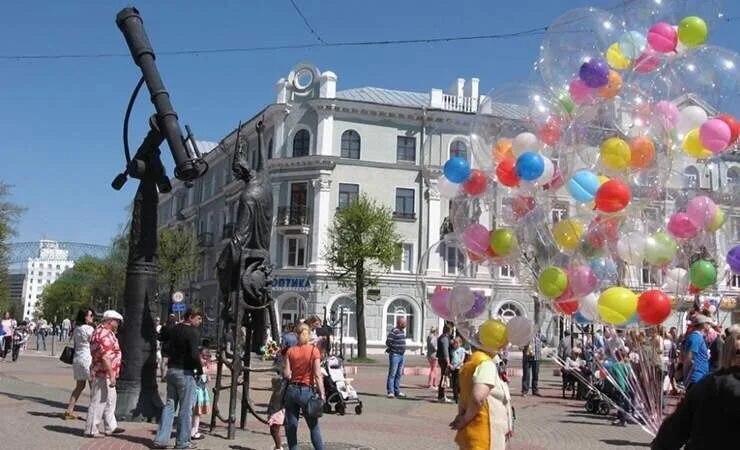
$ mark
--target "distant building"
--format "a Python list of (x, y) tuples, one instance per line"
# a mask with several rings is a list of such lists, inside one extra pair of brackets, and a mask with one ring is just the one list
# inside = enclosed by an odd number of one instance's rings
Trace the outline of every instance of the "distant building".
[(10, 308), (15, 311), (17, 316), (23, 311), (23, 288), (25, 281), (26, 274), (22, 272), (20, 273), (15, 273), (11, 272), (8, 276), (9, 287), (10, 295), (9, 293)]
[(22, 317), (25, 319), (32, 319), (35, 313), (40, 306), (40, 302), (39, 298), (46, 286), (54, 282), (65, 270), (74, 266), (74, 261), (69, 258), (69, 252), (61, 247), (58, 242), (50, 240), (42, 240), (38, 242), (38, 251), (37, 256), (29, 257), (25, 265), (24, 279), (22, 289)]

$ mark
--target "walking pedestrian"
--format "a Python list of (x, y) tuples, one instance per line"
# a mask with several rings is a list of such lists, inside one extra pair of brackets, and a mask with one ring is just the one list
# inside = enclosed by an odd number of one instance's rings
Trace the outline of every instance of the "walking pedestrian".
[(405, 332), (406, 324), (406, 319), (402, 317), (397, 319), (396, 327), (391, 330), (386, 339), (386, 351), (389, 355), (389, 367), (386, 386), (388, 398), (405, 398), (407, 395), (400, 391), (400, 383), (403, 372), (404, 364), (404, 356), (406, 348), (406, 336)]
[(164, 325), (156, 329), (157, 333), (157, 339), (162, 357), (159, 362), (159, 374), (162, 382), (166, 382), (167, 362), (169, 355), (168, 333), (177, 323), (176, 318), (174, 314), (169, 314), (167, 321)]
[(4, 361), (5, 357), (5, 331), (3, 326), (1, 322), (0, 325), (0, 361)]
[(123, 320), (122, 315), (113, 310), (104, 311), (102, 323), (97, 327), (90, 340), (90, 348), (92, 360), (90, 369), (92, 377), (90, 400), (85, 430), (85, 436), (91, 438), (100, 437), (99, 426), (102, 419), (104, 423), (104, 430), (106, 435), (118, 434), (124, 431), (117, 426), (115, 412), (117, 395), (116, 388), (117, 379), (120, 373), (121, 363), (121, 350), (116, 335), (117, 331)]
[(272, 393), (268, 405), (268, 424), (270, 431), (276, 450), (282, 450), (281, 429), (285, 422), (285, 397), (288, 385), (288, 381), (283, 375), (285, 367), (285, 362), (288, 349), (298, 344), (298, 339), (291, 325), (287, 325), (283, 327), (284, 331), (281, 338), (280, 349), (276, 356), (274, 368), (278, 374), (271, 380), (272, 388)]
[(70, 319), (65, 317), (62, 322), (61, 327), (61, 332), (60, 339), (61, 341), (65, 341), (69, 339), (70, 337), (71, 326), (71, 322)]
[(449, 370), (450, 374), (450, 383), (453, 394), (453, 402), (458, 403), (460, 389), (459, 388), (459, 372), (465, 360), (466, 352), (463, 346), (463, 341), (459, 336), (452, 340), (452, 348), (450, 352), (450, 366)]
[(202, 312), (189, 308), (185, 313), (183, 322), (176, 325), (167, 331), (167, 341), (169, 356), (166, 378), (167, 382), (167, 395), (166, 402), (162, 411), (157, 432), (154, 441), (154, 448), (167, 448), (171, 437), (171, 433), (176, 410), (179, 406), (178, 422), (175, 449), (195, 448), (191, 443), (191, 434), (192, 426), (191, 419), (196, 387), (195, 379), (203, 370), (199, 351), (200, 333), (198, 329), (202, 322)]
[(694, 330), (686, 336), (684, 347), (683, 372), (683, 380), (686, 385), (687, 390), (700, 381), (709, 373), (709, 353), (705, 338), (712, 324), (712, 320), (708, 317), (697, 313), (692, 319), (692, 323)]
[(46, 351), (46, 337), (49, 331), (48, 325), (46, 320), (42, 316), (37, 320), (36, 331), (36, 350), (39, 351), (43, 346), (43, 351)]
[(445, 387), (445, 378), (449, 378), (450, 355), (451, 339), (451, 330), (449, 326), (445, 325), (442, 333), (438, 339), (437, 344), (437, 358), (440, 369), (440, 380), (438, 388), (437, 400), (441, 403), (451, 403), (451, 400), (446, 396)]
[(9, 311), (6, 311), (1, 322), (4, 332), (5, 338), (3, 343), (4, 345), (2, 355), (7, 356), (12, 350), (12, 346), (13, 336), (17, 323), (11, 315)]
[(315, 450), (323, 450), (324, 446), (317, 417), (308, 413), (308, 403), (318, 390), (319, 397), (324, 401), (326, 400), (320, 363), (320, 353), (316, 346), (309, 344), (310, 338), (309, 326), (304, 323), (299, 325), (296, 332), (298, 339), (298, 344), (287, 351), (285, 361), (284, 375), (289, 381), (286, 391), (285, 400), (285, 410), (286, 420), (285, 427), (289, 450), (298, 450), (297, 432), (300, 412), (302, 412), (310, 431), (311, 444)]
[[(541, 353), (542, 341), (538, 333), (535, 333), (530, 343), (523, 348), (522, 353), (522, 362), (523, 366), (522, 381), (522, 396), (529, 395), (530, 388), (534, 396), (541, 396), (538, 387), (540, 362), (542, 358)], [(570, 340), (567, 335), (560, 343), (567, 342), (566, 348), (570, 349)], [(569, 358), (571, 352), (562, 359)]]
[(63, 420), (74, 420), (78, 418), (74, 414), (74, 408), (86, 384), (91, 383), (91, 375), (90, 368), (92, 361), (90, 342), (95, 329), (93, 328), (94, 314), (91, 309), (80, 309), (75, 320), (75, 328), (73, 331), (73, 344), (74, 354), (72, 366), (73, 368), (73, 376), (76, 383), (75, 387), (70, 397), (67, 408), (63, 414)]
[(439, 382), (438, 369), (438, 365), (436, 356), (437, 348), (438, 331), (436, 326), (432, 326), (426, 340), (426, 355), (429, 366), (429, 373), (427, 383), (430, 389), (437, 389), (437, 383)]

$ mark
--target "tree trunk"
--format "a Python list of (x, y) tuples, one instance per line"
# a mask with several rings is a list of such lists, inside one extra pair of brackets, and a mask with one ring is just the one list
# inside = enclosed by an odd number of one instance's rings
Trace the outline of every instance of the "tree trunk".
[(358, 267), (356, 273), (355, 286), (356, 308), (356, 327), (358, 351), (357, 355), (358, 359), (363, 359), (367, 357), (367, 342), (365, 325), (364, 304), (364, 268), (361, 262)]

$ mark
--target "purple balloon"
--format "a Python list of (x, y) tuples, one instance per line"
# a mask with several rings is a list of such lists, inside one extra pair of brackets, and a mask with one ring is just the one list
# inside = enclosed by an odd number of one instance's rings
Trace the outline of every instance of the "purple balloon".
[(727, 255), (726, 260), (732, 272), (736, 274), (740, 274), (740, 245), (737, 245), (730, 249)]
[(579, 72), (579, 78), (588, 86), (595, 89), (603, 87), (608, 84), (609, 70), (609, 66), (603, 59), (597, 58), (593, 58), (581, 65)]
[(489, 245), (490, 233), (486, 227), (478, 223), (473, 223), (466, 227), (462, 235), (463, 241), (467, 249), (476, 254), (481, 255), (486, 255), (486, 252)]
[(473, 319), (481, 315), (485, 311), (486, 307), (486, 299), (484, 295), (480, 292), (474, 290), (474, 303), (470, 310), (465, 313), (464, 317), (469, 319)]
[(583, 265), (578, 266), (574, 266), (568, 269), (568, 285), (574, 296), (581, 297), (587, 295), (594, 291), (598, 283), (598, 279), (589, 266)]

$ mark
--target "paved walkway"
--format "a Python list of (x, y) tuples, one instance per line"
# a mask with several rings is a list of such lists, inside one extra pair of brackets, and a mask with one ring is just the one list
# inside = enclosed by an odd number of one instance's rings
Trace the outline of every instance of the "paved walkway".
[[(23, 354), (17, 363), (0, 362), (0, 434), (3, 438), (3, 449), (145, 449), (150, 445), (156, 425), (144, 423), (122, 423), (125, 433), (116, 437), (92, 440), (82, 437), (83, 421), (62, 421), (60, 417), (72, 388), (71, 369), (54, 358), (32, 351)], [(351, 411), (346, 416), (326, 415), (320, 420), (327, 450), (352, 449), (400, 450), (419, 449), (431, 450), (455, 448), (447, 424), (455, 416), (456, 406), (435, 403), (436, 393), (423, 386), (427, 377), (410, 375), (404, 378), (404, 389), (410, 398), (402, 400), (385, 398), (385, 364), (359, 367), (353, 383), (358, 389), (365, 404), (363, 414), (358, 416)], [(511, 383), (517, 415), (514, 438), (509, 450), (605, 449), (609, 448), (632, 449), (647, 448), (651, 438), (635, 425), (624, 428), (610, 426), (610, 417), (588, 415), (583, 408), (583, 401), (561, 400), (559, 379), (553, 376), (552, 369), (545, 367), (541, 372), (543, 398), (518, 396), (520, 378), (514, 378)], [(267, 428), (250, 417), (247, 424), (249, 431), (239, 430), (235, 441), (224, 440), (225, 429), (219, 426), (210, 437), (196, 443), (202, 449), (260, 450), (272, 448)], [(263, 406), (269, 396), (267, 376), (258, 376), (253, 382), (255, 403)], [(88, 399), (86, 390), (76, 411), (84, 418)], [(307, 429), (303, 423), (299, 430), (299, 440), (308, 441)], [(409, 366), (424, 364), (421, 358), (411, 358)]]

